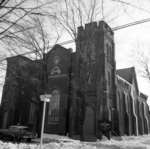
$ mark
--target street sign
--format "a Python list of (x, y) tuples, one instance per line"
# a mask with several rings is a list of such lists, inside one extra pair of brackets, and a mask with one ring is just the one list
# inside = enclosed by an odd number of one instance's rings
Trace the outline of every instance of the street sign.
[(50, 94), (42, 94), (44, 95), (40, 95), (40, 97), (41, 101), (48, 102), (50, 102), (50, 98), (53, 96)]

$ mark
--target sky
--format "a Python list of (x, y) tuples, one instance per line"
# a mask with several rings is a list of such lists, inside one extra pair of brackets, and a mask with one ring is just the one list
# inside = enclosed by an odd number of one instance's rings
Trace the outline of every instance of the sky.
[[(141, 77), (138, 71), (137, 63), (135, 57), (133, 57), (137, 54), (134, 52), (139, 51), (146, 52), (150, 50), (150, 22), (149, 22), (138, 25), (119, 30), (114, 32), (115, 47), (116, 59), (116, 63), (117, 69), (130, 67), (132, 66), (136, 66), (137, 75), (139, 88), (142, 92), (150, 96), (150, 85), (149, 81)], [(104, 16), (103, 20), (105, 20), (112, 28), (118, 26), (122, 25), (139, 20), (150, 18), (150, 0), (124, 0), (125, 4), (120, 3), (115, 1), (120, 1), (118, 0), (105, 0), (103, 5), (104, 9), (104, 13), (103, 11)], [(72, 39), (65, 33), (64, 33), (62, 37), (59, 41), (60, 42)], [(74, 48), (73, 44), (69, 44), (64, 46), (67, 46), (65, 47)], [(51, 28), (50, 28), (47, 23), (47, 31), (51, 33)], [(101, 20), (100, 14), (96, 20), (96, 21)], [(0, 50), (1, 53), (5, 53), (4, 50)], [(0, 88), (0, 92), (2, 92), (2, 85)], [(148, 101), (148, 102), (150, 106), (150, 97)], [(89, 2), (89, 0), (85, 1)]]
[[(140, 91), (149, 96), (148, 103), (150, 106), (150, 83), (147, 79), (143, 78), (139, 72), (140, 67), (138, 64), (136, 56), (138, 52), (139, 51), (147, 54), (150, 49), (150, 22), (146, 22), (146, 23), (141, 24), (126, 28), (115, 31), (114, 32), (115, 48), (116, 68), (118, 69), (125, 68), (134, 66), (136, 68), (138, 84)], [(127, 4), (123, 5), (110, 0), (105, 0), (104, 7), (104, 15), (107, 15), (104, 19), (108, 24), (111, 28), (122, 25), (141, 20), (148, 18), (150, 18), (150, 0), (124, 0)], [(66, 45), (66, 47), (71, 47), (74, 45), (68, 44), (70, 45)], [(129, 2), (131, 5), (130, 7), (128, 4)], [(110, 14), (110, 9), (111, 11), (112, 14)], [(114, 20), (112, 19), (115, 18)], [(114, 21), (109, 21), (112, 20)], [(150, 55), (149, 58), (150, 60)]]
[(150, 49), (150, 23), (144, 23), (146, 24), (139, 25), (125, 29), (115, 32), (115, 36), (116, 52), (116, 63), (117, 69), (129, 67), (135, 66), (137, 74), (138, 84), (140, 91), (144, 93), (149, 96), (148, 103), (150, 106), (150, 81), (142, 77), (140, 71), (139, 73), (140, 66), (136, 63), (138, 63), (136, 57), (136, 52), (140, 51), (141, 52), (147, 53)]
[[(128, 67), (135, 66), (137, 74), (138, 83), (140, 91), (150, 96), (150, 81), (146, 80), (148, 79), (143, 78), (139, 72), (140, 67), (137, 63), (137, 61), (136, 56), (137, 52), (142, 52), (146, 54), (149, 53), (150, 49), (150, 22), (146, 22), (148, 23), (145, 23), (127, 28), (120, 30), (116, 31), (115, 34), (116, 60), (116, 64), (118, 69), (120, 68), (124, 68)], [(139, 10), (135, 9), (133, 9), (130, 13), (130, 17), (124, 16), (119, 20), (124, 23), (121, 24), (127, 24), (124, 22), (133, 22), (137, 20), (145, 19), (146, 18), (150, 18), (150, 12), (149, 14), (145, 13), (141, 13)], [(150, 5), (150, 1), (148, 1), (144, 0), (145, 3), (141, 3), (141, 7), (148, 10)], [(149, 106), (150, 104), (150, 98), (149, 96), (148, 102)]]

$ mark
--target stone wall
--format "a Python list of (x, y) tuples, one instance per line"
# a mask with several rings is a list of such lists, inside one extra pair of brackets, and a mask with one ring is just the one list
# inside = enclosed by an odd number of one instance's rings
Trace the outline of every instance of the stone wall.
[[(7, 59), (7, 70), (4, 87), (3, 89), (2, 102), (2, 111), (3, 115), (2, 122), (2, 128), (6, 128), (11, 125), (15, 125), (15, 124), (19, 123), (23, 125), (28, 125), (30, 112), (30, 103), (33, 102), (38, 102), (36, 97), (38, 96), (38, 92), (40, 84), (39, 80), (38, 79), (38, 74), (39, 68), (36, 69), (33, 62), (29, 59), (21, 56), (15, 56), (17, 57), (12, 57)], [(35, 97), (35, 101), (31, 100)]]

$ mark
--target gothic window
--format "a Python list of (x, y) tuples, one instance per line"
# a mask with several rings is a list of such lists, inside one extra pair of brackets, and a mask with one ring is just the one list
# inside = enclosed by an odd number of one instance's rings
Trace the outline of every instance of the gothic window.
[(110, 60), (111, 62), (112, 54), (112, 47), (110, 45), (109, 49), (110, 53)]
[(130, 105), (130, 98), (128, 93), (127, 98), (127, 104), (128, 112), (130, 113), (131, 112)]
[(59, 109), (60, 105), (60, 92), (57, 90), (53, 90), (52, 93), (52, 97), (50, 102), (49, 102), (48, 117), (48, 123), (55, 122), (59, 121), (59, 113), (60, 107)]
[(29, 123), (33, 123), (35, 118), (35, 107), (34, 103), (30, 103), (30, 112), (29, 119)]
[(123, 95), (120, 91), (118, 95), (119, 95), (119, 108), (120, 116), (123, 117), (123, 101), (122, 100), (123, 96), (121, 95)]
[(55, 65), (59, 65), (57, 64), (61, 61), (60, 60), (59, 56), (54, 56), (54, 57), (53, 61)]
[(117, 91), (117, 108), (119, 112), (120, 108), (120, 100), (121, 96), (120, 98), (120, 93), (121, 92)]
[(109, 71), (108, 73), (108, 84), (110, 88), (111, 86), (111, 75)]
[(110, 46), (107, 42), (106, 47), (106, 51), (107, 61), (110, 62), (112, 57), (112, 53), (113, 55), (112, 50), (111, 44)]
[(106, 53), (107, 61), (109, 61), (109, 46), (110, 45), (106, 44)]
[(91, 50), (90, 54), (90, 58), (92, 63), (95, 63), (96, 59), (95, 47), (94, 44), (91, 44), (91, 48), (90, 52)]
[(126, 100), (125, 93), (122, 93), (122, 98), (123, 96), (122, 100), (123, 104), (123, 113), (127, 112), (126, 111)]

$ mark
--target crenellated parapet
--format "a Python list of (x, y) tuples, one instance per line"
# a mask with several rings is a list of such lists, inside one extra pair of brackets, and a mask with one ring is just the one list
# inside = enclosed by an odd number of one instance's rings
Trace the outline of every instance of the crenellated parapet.
[(83, 38), (88, 35), (90, 36), (95, 32), (99, 31), (99, 32), (108, 34), (109, 38), (111, 38), (113, 41), (113, 38), (114, 34), (112, 30), (109, 26), (108, 24), (103, 21), (98, 21), (100, 22), (93, 22), (86, 24), (84, 25), (86, 26), (82, 26), (78, 27), (78, 37), (82, 39)]

